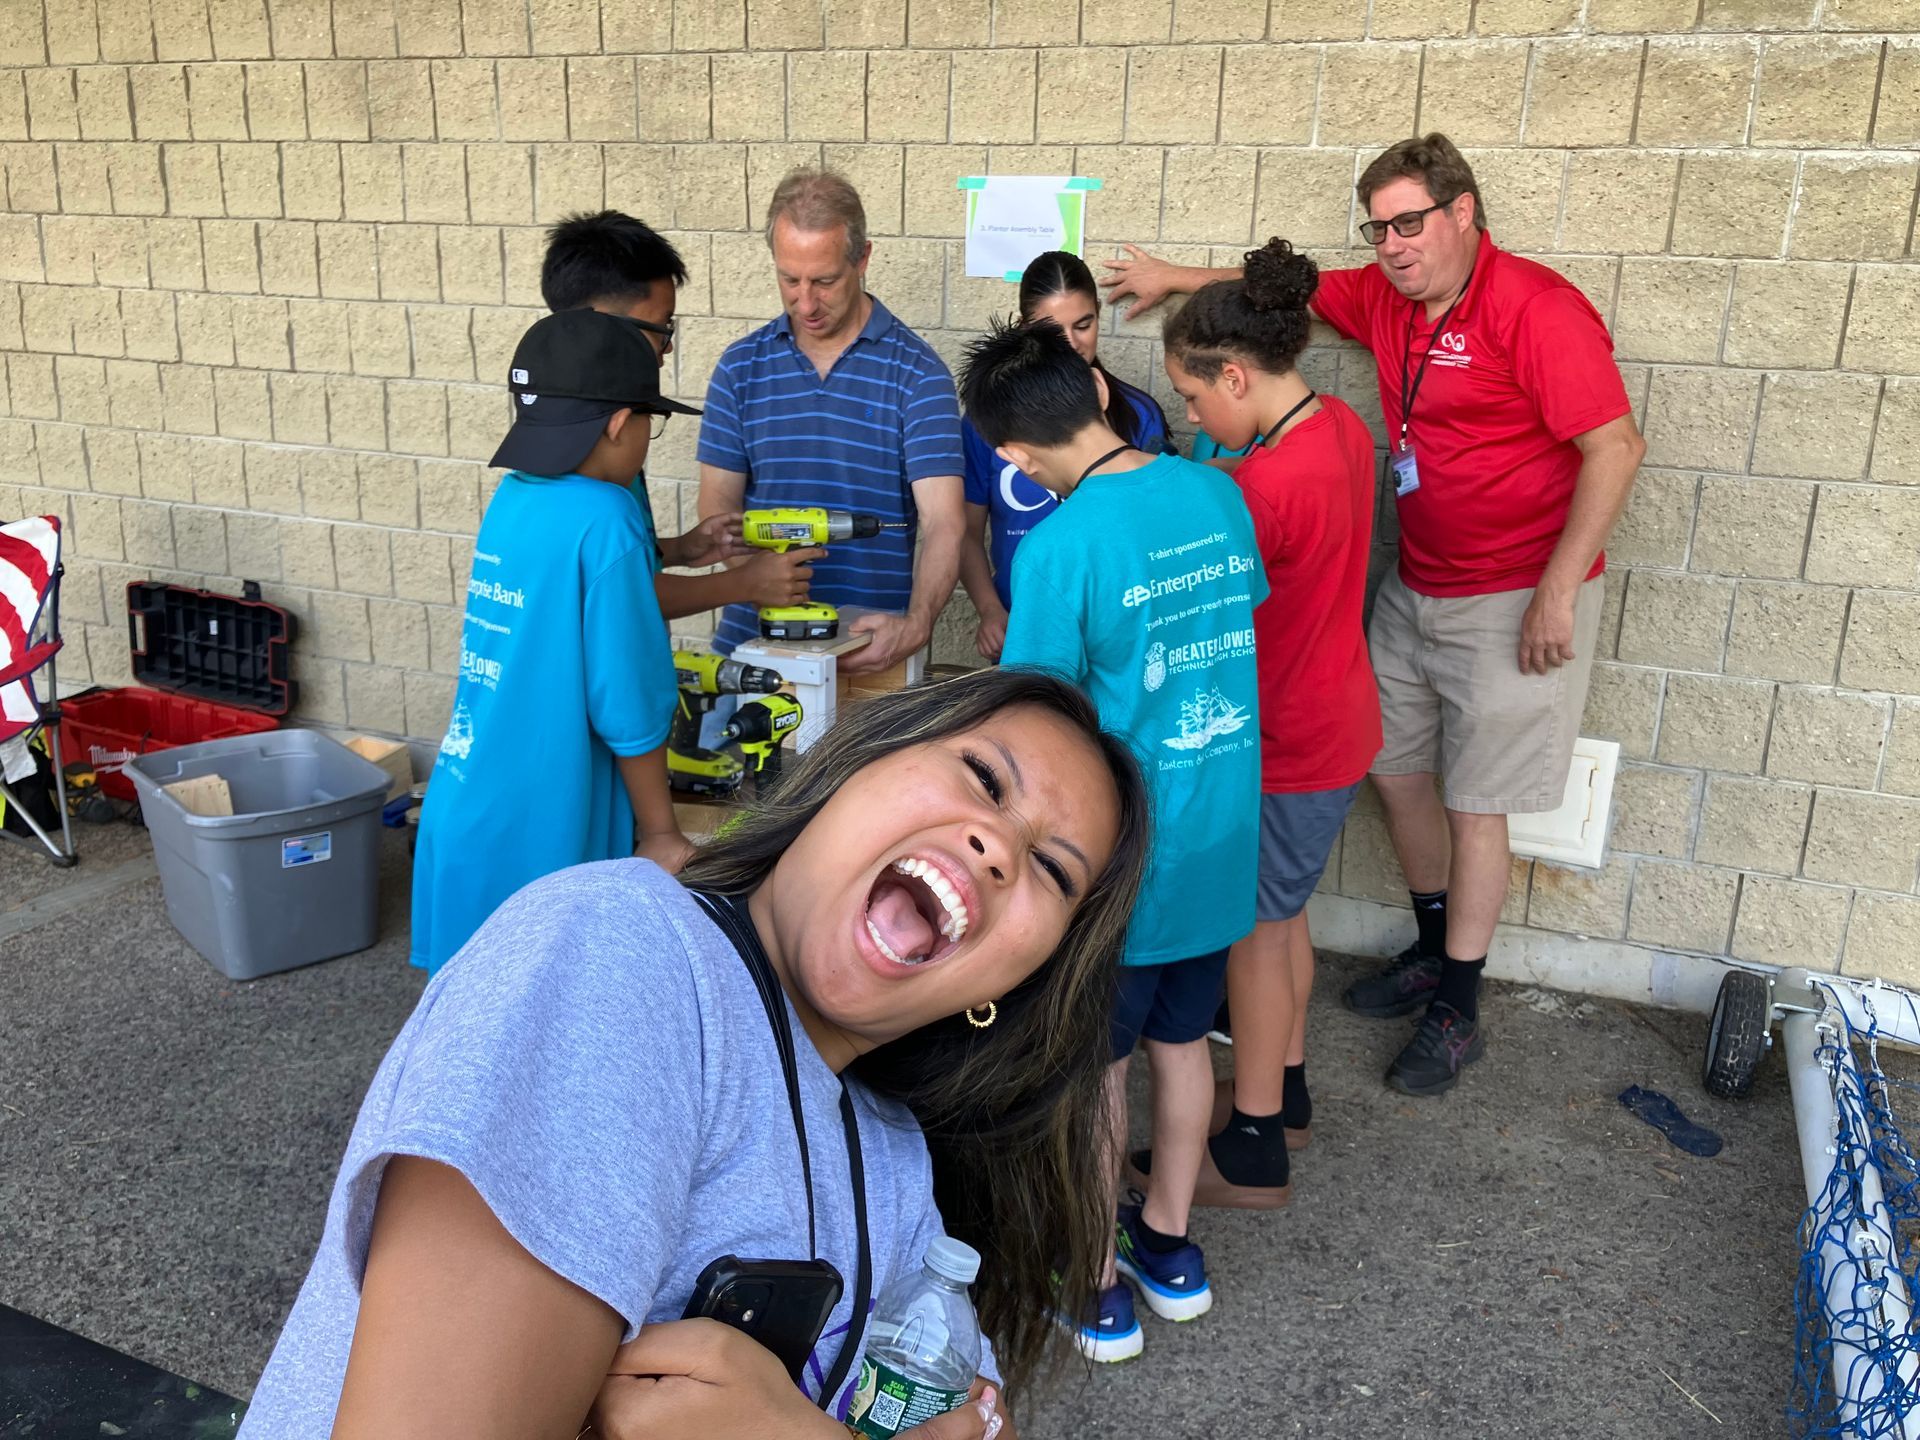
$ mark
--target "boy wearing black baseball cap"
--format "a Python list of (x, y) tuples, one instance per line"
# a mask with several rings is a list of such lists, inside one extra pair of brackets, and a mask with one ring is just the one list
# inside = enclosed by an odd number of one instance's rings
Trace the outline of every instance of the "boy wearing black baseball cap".
[(658, 353), (645, 328), (629, 317), (582, 309), (542, 317), (515, 350), (510, 375), (515, 421), (492, 461), (508, 469), (486, 511), (476, 542), (463, 626), (455, 702), (421, 818), (413, 881), (412, 963), (433, 972), (456, 953), (498, 904), (533, 879), (571, 865), (640, 854), (676, 871), (692, 849), (675, 821), (667, 780), (666, 739), (676, 703), (675, 672), (653, 582), (660, 563), (712, 564), (742, 552), (737, 525), (709, 524), (658, 547), (631, 485), (643, 469), (655, 416), (701, 413), (661, 395)]

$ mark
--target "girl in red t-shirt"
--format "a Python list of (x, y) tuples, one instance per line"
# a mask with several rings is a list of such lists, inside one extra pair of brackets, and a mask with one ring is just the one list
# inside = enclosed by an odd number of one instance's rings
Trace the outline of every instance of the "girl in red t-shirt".
[(1304, 1059), (1306, 1009), (1315, 963), (1304, 906), (1320, 879), (1362, 780), (1381, 745), (1380, 709), (1362, 623), (1375, 494), (1373, 442), (1363, 422), (1340, 399), (1318, 396), (1296, 369), (1310, 329), (1307, 308), (1319, 278), (1314, 262), (1278, 238), (1245, 256), (1244, 279), (1208, 284), (1165, 324), (1166, 370), (1192, 422), (1228, 448), (1255, 446), (1234, 472), (1249, 507), (1272, 594), (1253, 617), (1261, 686), (1262, 800), (1257, 929), (1233, 949), (1227, 972), (1236, 1072), (1217, 1097), (1213, 1135), (1195, 1203), (1251, 1208), (1275, 1208), (1289, 1198), (1289, 1151), (1309, 1142), (1311, 1113)]

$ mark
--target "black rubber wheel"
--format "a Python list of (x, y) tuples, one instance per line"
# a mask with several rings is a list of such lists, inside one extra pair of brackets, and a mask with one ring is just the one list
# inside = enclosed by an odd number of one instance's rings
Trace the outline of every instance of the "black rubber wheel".
[(1721, 1098), (1744, 1099), (1749, 1095), (1765, 1055), (1771, 1019), (1771, 983), (1761, 975), (1738, 969), (1726, 972), (1711, 1014), (1702, 1082), (1708, 1093)]

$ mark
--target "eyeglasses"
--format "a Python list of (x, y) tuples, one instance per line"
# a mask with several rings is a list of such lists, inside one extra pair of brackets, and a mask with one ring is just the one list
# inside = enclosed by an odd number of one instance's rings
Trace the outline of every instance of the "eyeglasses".
[(1418, 210), (1404, 212), (1384, 220), (1369, 220), (1361, 223), (1358, 229), (1368, 243), (1377, 246), (1383, 242), (1390, 228), (1403, 238), (1409, 238), (1422, 234), (1426, 221), (1425, 217), (1435, 211), (1443, 210), (1453, 202), (1449, 200)]
[(650, 439), (656, 441), (660, 439), (668, 422), (672, 417), (671, 412), (658, 412), (654, 418), (656, 422), (650, 427)]

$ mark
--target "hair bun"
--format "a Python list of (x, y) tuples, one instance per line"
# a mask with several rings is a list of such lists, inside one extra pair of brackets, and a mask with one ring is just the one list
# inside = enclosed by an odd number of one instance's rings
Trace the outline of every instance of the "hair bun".
[(1317, 286), (1318, 268), (1312, 259), (1295, 251), (1287, 240), (1275, 236), (1259, 249), (1246, 252), (1244, 259), (1244, 295), (1250, 307), (1259, 312), (1301, 310), (1307, 306)]

